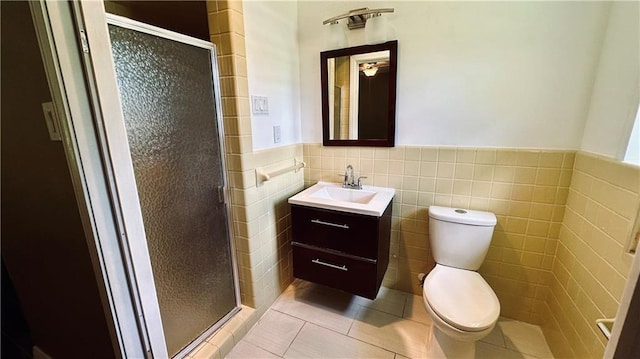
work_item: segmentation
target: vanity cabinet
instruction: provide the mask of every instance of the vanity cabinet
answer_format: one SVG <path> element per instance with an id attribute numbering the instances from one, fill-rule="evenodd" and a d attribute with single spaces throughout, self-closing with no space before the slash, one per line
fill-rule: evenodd
<path id="1" fill-rule="evenodd" d="M 294 277 L 325 285 L 371 299 L 375 299 L 388 265 L 392 206 L 391 200 L 380 217 L 295 205 L 291 206 L 292 226 L 293 270 Z"/>

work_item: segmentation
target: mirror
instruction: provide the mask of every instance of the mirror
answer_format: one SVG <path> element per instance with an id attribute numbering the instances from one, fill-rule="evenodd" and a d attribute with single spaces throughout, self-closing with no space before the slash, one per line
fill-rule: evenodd
<path id="1" fill-rule="evenodd" d="M 397 54 L 397 41 L 391 41 L 381 44 L 360 46 L 321 52 L 322 111 L 323 119 L 323 145 L 328 146 L 362 146 L 393 147 L 395 139 L 395 113 Z"/>

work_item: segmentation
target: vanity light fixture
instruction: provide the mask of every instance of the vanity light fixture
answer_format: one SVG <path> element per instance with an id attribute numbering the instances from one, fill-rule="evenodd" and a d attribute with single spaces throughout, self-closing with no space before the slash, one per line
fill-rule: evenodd
<path id="1" fill-rule="evenodd" d="M 375 76 L 375 75 L 377 72 L 377 67 L 374 67 L 370 68 L 363 70 L 364 74 L 368 77 L 370 77 Z"/>
<path id="2" fill-rule="evenodd" d="M 339 15 L 323 21 L 323 25 L 332 24 L 337 24 L 341 20 L 346 18 L 348 19 L 347 26 L 349 30 L 364 28 L 368 19 L 382 15 L 382 13 L 390 13 L 394 12 L 394 8 L 390 8 L 370 9 L 365 7 L 365 8 L 356 9 L 352 10 L 345 14 Z"/>
<path id="3" fill-rule="evenodd" d="M 367 64 L 364 66 L 363 73 L 368 77 L 376 76 L 374 75 L 378 72 L 378 67 L 372 64 Z"/>

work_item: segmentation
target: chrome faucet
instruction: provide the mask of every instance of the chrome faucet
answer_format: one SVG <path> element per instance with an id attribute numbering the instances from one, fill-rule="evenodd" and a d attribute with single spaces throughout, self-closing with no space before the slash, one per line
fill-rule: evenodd
<path id="1" fill-rule="evenodd" d="M 361 179 L 364 178 L 368 178 L 364 176 L 362 176 L 358 177 L 357 182 L 355 181 L 354 170 L 352 165 L 348 165 L 346 168 L 344 175 L 344 179 L 342 187 L 344 188 L 361 189 L 362 189 Z"/>
<path id="2" fill-rule="evenodd" d="M 348 165 L 346 168 L 345 172 L 344 177 L 343 187 L 347 188 L 348 187 L 352 187 L 354 183 L 354 178 L 353 169 L 352 165 Z"/>

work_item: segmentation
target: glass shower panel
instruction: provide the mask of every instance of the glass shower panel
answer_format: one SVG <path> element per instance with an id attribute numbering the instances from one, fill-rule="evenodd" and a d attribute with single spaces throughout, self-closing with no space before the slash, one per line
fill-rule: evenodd
<path id="1" fill-rule="evenodd" d="M 109 24 L 109 30 L 128 139 L 157 293 L 168 352 L 173 356 L 197 337 L 236 307 L 236 303 L 226 207 L 219 198 L 219 190 L 223 185 L 222 153 L 218 135 L 212 68 L 212 52 L 207 49 Z"/>

